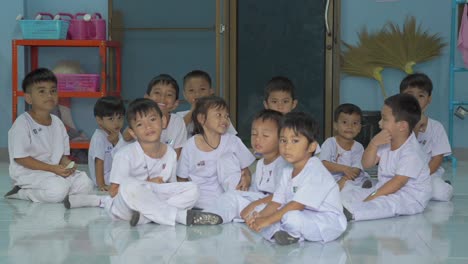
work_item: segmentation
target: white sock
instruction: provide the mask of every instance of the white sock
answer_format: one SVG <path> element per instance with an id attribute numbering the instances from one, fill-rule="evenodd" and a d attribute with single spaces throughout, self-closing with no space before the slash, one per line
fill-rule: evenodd
<path id="1" fill-rule="evenodd" d="M 70 208 L 87 207 L 98 207 L 100 204 L 100 196 L 96 195 L 81 195 L 77 194 L 79 195 L 69 195 Z"/>
<path id="2" fill-rule="evenodd" d="M 187 210 L 178 210 L 176 216 L 176 222 L 184 225 L 187 225 Z"/>

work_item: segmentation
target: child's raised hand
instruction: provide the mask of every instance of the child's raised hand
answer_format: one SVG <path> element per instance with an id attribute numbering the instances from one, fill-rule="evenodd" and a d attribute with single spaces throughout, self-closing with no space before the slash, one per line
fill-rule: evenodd
<path id="1" fill-rule="evenodd" d="M 377 147 L 381 145 L 387 144 L 391 142 L 391 136 L 390 132 L 386 129 L 384 129 L 375 136 L 374 137 L 369 143 Z"/>

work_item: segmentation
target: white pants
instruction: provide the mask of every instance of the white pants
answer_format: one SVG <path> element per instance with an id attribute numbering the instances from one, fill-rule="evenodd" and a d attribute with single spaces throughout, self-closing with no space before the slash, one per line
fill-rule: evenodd
<path id="1" fill-rule="evenodd" d="M 228 191 L 219 196 L 213 204 L 205 208 L 204 207 L 204 211 L 217 214 L 223 219 L 223 223 L 228 223 L 232 221 L 242 221 L 240 214 L 242 210 L 252 202 L 261 199 L 265 197 L 265 194 L 257 192 L 232 191 Z M 260 211 L 261 209 L 256 210 Z"/>
<path id="2" fill-rule="evenodd" d="M 371 193 L 375 191 L 375 187 L 369 189 L 355 188 L 342 193 L 342 198 L 343 206 L 347 208 L 353 215 L 355 221 L 366 220 L 379 219 L 393 217 L 401 215 L 414 215 L 423 212 L 427 204 L 428 203 L 422 204 L 416 200 L 409 194 L 401 190 L 389 195 L 384 196 L 380 196 L 368 202 L 363 202 Z"/>
<path id="3" fill-rule="evenodd" d="M 261 230 L 261 235 L 266 239 L 271 241 L 274 234 L 279 231 L 285 231 L 294 237 L 299 238 L 300 241 L 304 240 L 311 241 L 328 242 L 337 239 L 346 229 L 347 224 L 345 216 L 342 214 L 338 215 L 330 212 L 320 212 L 308 210 L 301 210 L 303 211 L 293 210 L 295 211 L 290 211 L 283 215 L 281 221 L 276 223 Z"/>
<path id="4" fill-rule="evenodd" d="M 49 172 L 41 171 L 37 171 L 28 175 L 25 177 L 18 177 L 15 184 L 21 188 L 14 198 L 25 200 L 30 200 L 34 202 L 47 203 L 58 203 L 63 201 L 66 195 L 73 194 L 86 194 L 92 191 L 94 185 L 85 172 L 79 171 L 77 170 L 74 174 L 65 178 Z"/>
<path id="5" fill-rule="evenodd" d="M 160 224 L 171 225 L 175 225 L 175 219 L 178 210 L 186 210 L 193 207 L 198 198 L 199 194 L 197 185 L 189 182 L 185 183 L 168 183 L 160 184 L 145 182 L 132 181 L 120 185 L 118 193 L 114 198 L 111 205 L 107 207 L 112 216 L 116 217 L 123 220 L 130 220 L 132 215 L 132 210 L 140 212 L 140 220 L 138 224 L 153 222 Z"/>
<path id="6" fill-rule="evenodd" d="M 440 176 L 435 175 L 431 175 L 432 192 L 432 196 L 431 200 L 442 201 L 450 201 L 453 195 L 453 186 L 445 182 L 444 181 Z"/>

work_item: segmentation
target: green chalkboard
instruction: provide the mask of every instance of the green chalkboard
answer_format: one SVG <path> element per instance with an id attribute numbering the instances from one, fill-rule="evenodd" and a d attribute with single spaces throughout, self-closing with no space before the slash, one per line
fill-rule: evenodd
<path id="1" fill-rule="evenodd" d="M 324 21 L 325 1 L 319 0 L 255 0 L 253 1 L 238 1 L 238 37 L 237 35 L 238 45 L 237 57 L 238 61 L 237 114 L 237 127 L 240 137 L 248 143 L 250 139 L 250 128 L 253 116 L 263 108 L 263 92 L 265 84 L 274 76 L 281 75 L 291 78 L 296 88 L 296 96 L 299 102 L 296 110 L 311 113 L 317 120 L 320 125 L 320 133 L 319 142 L 323 141 L 324 113 L 325 67 L 325 26 Z"/>

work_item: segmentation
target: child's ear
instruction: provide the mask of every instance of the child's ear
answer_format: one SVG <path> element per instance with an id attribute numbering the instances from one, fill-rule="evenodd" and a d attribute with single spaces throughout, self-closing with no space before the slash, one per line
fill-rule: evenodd
<path id="1" fill-rule="evenodd" d="M 95 117 L 97 124 L 98 122 L 99 127 L 100 126 L 104 125 L 102 124 L 103 122 L 102 118 L 97 116 Z"/>
<path id="2" fill-rule="evenodd" d="M 294 110 L 296 108 L 298 101 L 299 100 L 295 99 L 294 98 L 291 110 Z"/>
<path id="3" fill-rule="evenodd" d="M 205 115 L 200 113 L 198 114 L 197 115 L 197 121 L 201 124 L 203 125 L 205 123 L 206 119 Z"/>
<path id="4" fill-rule="evenodd" d="M 133 139 L 137 140 L 137 138 L 135 133 L 129 126 L 127 129 L 128 133 L 132 136 Z"/>
<path id="5" fill-rule="evenodd" d="M 213 95 L 215 92 L 214 88 L 212 86 L 209 90 L 209 95 Z"/>
<path id="6" fill-rule="evenodd" d="M 32 98 L 30 93 L 24 93 L 24 100 L 25 100 L 27 104 L 32 105 Z"/>
<path id="7" fill-rule="evenodd" d="M 338 124 L 335 120 L 333 123 L 333 127 L 334 131 L 337 131 L 338 129 Z"/>
<path id="8" fill-rule="evenodd" d="M 164 128 L 162 129 L 167 128 L 168 121 L 166 116 L 164 115 L 162 115 L 161 120 L 162 128 Z"/>
<path id="9" fill-rule="evenodd" d="M 149 95 L 145 93 L 144 97 L 142 98 L 148 99 L 149 97 Z"/>
<path id="10" fill-rule="evenodd" d="M 180 101 L 178 100 L 176 100 L 174 104 L 174 105 L 173 109 L 170 110 L 174 110 L 178 108 Z"/>
<path id="11" fill-rule="evenodd" d="M 269 109 L 267 102 L 264 100 L 263 103 L 265 109 Z"/>
<path id="12" fill-rule="evenodd" d="M 409 126 L 408 122 L 404 121 L 400 121 L 398 122 L 399 130 L 400 132 L 407 131 L 409 131 Z"/>
<path id="13" fill-rule="evenodd" d="M 310 153 L 315 153 L 316 149 L 317 149 L 318 143 L 315 141 L 313 141 L 313 142 L 309 144 L 308 151 Z"/>

